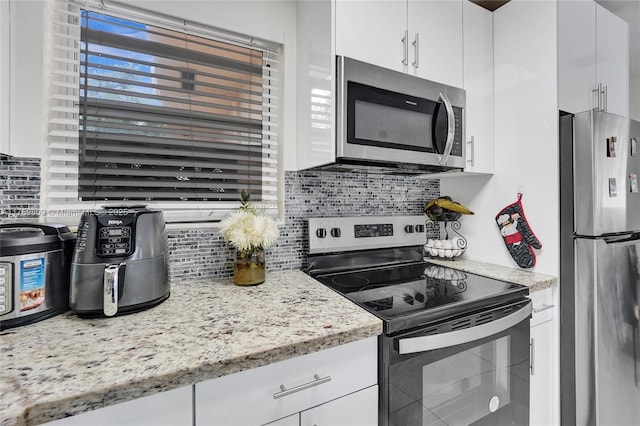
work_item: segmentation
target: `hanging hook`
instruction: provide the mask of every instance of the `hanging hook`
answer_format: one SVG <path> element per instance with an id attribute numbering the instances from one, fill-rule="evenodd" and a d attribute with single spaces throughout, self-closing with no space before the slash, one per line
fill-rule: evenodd
<path id="1" fill-rule="evenodd" d="M 519 199 L 522 198 L 522 197 L 524 193 L 524 186 L 522 185 L 518 185 L 517 190 L 517 195 Z"/>

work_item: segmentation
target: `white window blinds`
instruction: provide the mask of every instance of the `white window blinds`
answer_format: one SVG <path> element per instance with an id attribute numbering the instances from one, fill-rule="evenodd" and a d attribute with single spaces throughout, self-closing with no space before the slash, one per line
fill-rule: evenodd
<path id="1" fill-rule="evenodd" d="M 59 14 L 54 21 L 68 23 L 68 29 L 56 32 L 65 42 L 59 52 L 53 51 L 53 63 L 62 63 L 64 87 L 74 93 L 66 93 L 64 111 L 57 105 L 51 107 L 52 112 L 65 112 L 64 121 L 50 119 L 50 124 L 64 123 L 64 144 L 53 139 L 60 137 L 60 128 L 49 132 L 49 151 L 47 172 L 48 208 L 91 208 L 107 204 L 142 203 L 163 209 L 168 219 L 219 218 L 226 210 L 236 207 L 242 189 L 251 192 L 252 199 L 276 207 L 278 192 L 278 52 L 240 43 L 204 37 L 200 27 L 197 34 L 184 22 L 169 28 L 146 23 L 135 14 L 131 17 L 104 11 L 81 10 L 66 1 L 58 1 Z M 74 104 L 66 104 L 71 97 Z"/>

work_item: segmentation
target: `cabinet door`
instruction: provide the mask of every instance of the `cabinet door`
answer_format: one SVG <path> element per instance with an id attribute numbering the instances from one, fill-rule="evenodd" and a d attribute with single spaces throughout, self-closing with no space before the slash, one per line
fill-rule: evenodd
<path id="1" fill-rule="evenodd" d="M 405 43 L 409 43 L 409 40 L 401 41 L 405 35 L 407 14 L 406 0 L 388 0 L 384 1 L 368 0 L 361 1 L 351 0 L 337 0 L 335 12 L 336 54 L 349 57 L 398 71 L 406 71 L 406 67 L 402 61 L 409 49 L 405 50 Z"/>
<path id="2" fill-rule="evenodd" d="M 595 53 L 596 39 L 595 27 L 596 23 L 596 14 L 595 3 L 591 0 L 568 1 L 564 0 L 558 2 L 558 89 L 559 109 L 572 113 L 576 113 L 589 110 L 595 107 L 593 99 L 593 90 L 596 83 L 596 73 L 595 69 L 596 59 Z"/>
<path id="3" fill-rule="evenodd" d="M 555 358 L 554 331 L 554 288 L 549 288 L 532 292 L 529 296 L 533 303 L 533 312 L 531 320 L 531 353 L 530 398 L 530 426 L 548 426 L 556 423 L 554 419 L 556 403 L 555 398 L 555 390 L 557 385 L 554 381 Z"/>
<path id="4" fill-rule="evenodd" d="M 300 426 L 370 426 L 378 424 L 378 385 L 370 387 L 302 412 L 300 416 Z"/>
<path id="5" fill-rule="evenodd" d="M 407 8 L 409 40 L 409 72 L 420 77 L 457 87 L 463 87 L 462 4 L 462 0 L 436 0 L 432 1 L 414 0 L 409 0 Z M 416 35 L 418 39 L 416 44 Z"/>
<path id="6" fill-rule="evenodd" d="M 531 340 L 531 365 L 530 388 L 530 426 L 548 426 L 554 424 L 554 408 L 555 404 L 553 391 L 554 387 L 553 381 L 554 361 L 553 327 L 554 323 L 552 320 L 544 322 L 532 327 L 530 336 Z"/>
<path id="7" fill-rule="evenodd" d="M 114 425 L 123 426 L 191 426 L 193 422 L 193 386 L 186 386 L 174 390 L 168 391 L 80 414 L 45 424 L 49 426 L 110 426 Z"/>
<path id="8" fill-rule="evenodd" d="M 466 93 L 466 130 L 467 150 L 466 154 L 467 164 L 464 172 L 493 173 L 494 167 L 494 125 L 493 102 L 493 13 L 469 1 L 465 1 L 463 5 L 464 87 Z"/>
<path id="9" fill-rule="evenodd" d="M 606 86 L 606 111 L 612 113 L 628 117 L 629 113 L 629 32 L 627 23 L 601 6 L 596 4 L 596 81 Z"/>

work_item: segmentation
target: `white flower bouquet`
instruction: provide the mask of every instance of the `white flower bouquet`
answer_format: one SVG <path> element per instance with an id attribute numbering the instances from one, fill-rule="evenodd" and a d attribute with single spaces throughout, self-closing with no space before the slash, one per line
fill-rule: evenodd
<path id="1" fill-rule="evenodd" d="M 279 236 L 279 231 L 275 220 L 256 209 L 249 201 L 249 194 L 242 190 L 241 195 L 241 205 L 239 210 L 228 215 L 222 220 L 220 227 L 220 231 L 224 239 L 237 250 L 246 253 L 251 253 L 257 249 L 265 249 L 275 244 Z"/>

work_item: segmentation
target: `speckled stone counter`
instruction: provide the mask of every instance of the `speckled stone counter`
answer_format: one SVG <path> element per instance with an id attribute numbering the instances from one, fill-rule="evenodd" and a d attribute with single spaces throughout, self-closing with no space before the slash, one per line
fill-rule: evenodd
<path id="1" fill-rule="evenodd" d="M 457 258 L 448 260 L 434 259 L 429 258 L 425 260 L 431 263 L 452 268 L 487 277 L 529 286 L 529 292 L 534 292 L 557 285 L 557 277 L 549 275 L 537 273 L 527 270 L 513 268 L 465 259 L 459 257 Z"/>
<path id="2" fill-rule="evenodd" d="M 4 331 L 0 335 L 0 425 L 33 425 L 186 385 L 221 376 L 381 334 L 383 323 L 376 317 L 299 271 L 270 272 L 264 284 L 254 287 L 237 287 L 229 281 L 180 283 L 173 284 L 170 298 L 159 306 L 139 313 L 106 319 L 80 319 L 70 312 L 38 323 Z"/>

